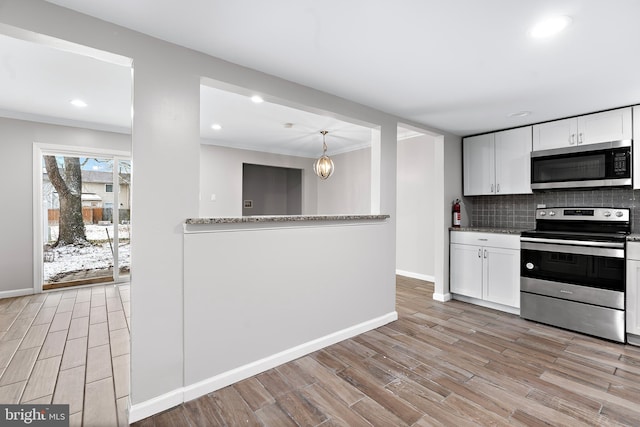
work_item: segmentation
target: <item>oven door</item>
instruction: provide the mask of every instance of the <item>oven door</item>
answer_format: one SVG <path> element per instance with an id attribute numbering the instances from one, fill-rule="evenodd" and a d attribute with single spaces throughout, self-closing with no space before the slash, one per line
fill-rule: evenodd
<path id="1" fill-rule="evenodd" d="M 615 308 L 624 309 L 625 269 L 624 242 L 597 242 L 521 237 L 521 291 Z"/>

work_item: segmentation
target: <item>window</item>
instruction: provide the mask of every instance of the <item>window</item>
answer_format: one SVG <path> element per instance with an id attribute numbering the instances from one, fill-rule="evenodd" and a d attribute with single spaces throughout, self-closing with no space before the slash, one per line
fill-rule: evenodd
<path id="1" fill-rule="evenodd" d="M 113 184 L 105 184 L 105 192 L 109 193 L 112 192 L 113 192 Z"/>

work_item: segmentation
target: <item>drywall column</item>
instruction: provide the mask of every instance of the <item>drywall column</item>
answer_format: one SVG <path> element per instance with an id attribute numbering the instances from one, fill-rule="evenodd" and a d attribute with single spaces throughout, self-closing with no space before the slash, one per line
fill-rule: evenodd
<path id="1" fill-rule="evenodd" d="M 183 72 L 179 60 L 169 61 L 157 54 L 150 57 L 137 57 L 134 67 L 134 118 L 132 136 L 133 184 L 132 201 L 132 232 L 131 245 L 132 273 L 131 299 L 136 302 L 131 311 L 132 332 L 131 337 L 131 401 L 133 405 L 161 396 L 168 402 L 182 403 L 183 369 L 183 244 L 182 225 L 184 218 L 198 214 L 200 140 L 199 135 L 199 75 Z"/>
<path id="2" fill-rule="evenodd" d="M 462 143 L 460 137 L 446 135 L 435 137 L 435 156 L 434 169 L 436 182 L 442 182 L 442 185 L 436 185 L 435 196 L 437 203 L 434 218 L 435 233 L 434 238 L 435 251 L 434 270 L 435 282 L 433 299 L 440 301 L 447 301 L 451 299 L 449 291 L 449 228 L 451 224 L 451 204 L 454 199 L 461 198 L 462 192 Z"/>

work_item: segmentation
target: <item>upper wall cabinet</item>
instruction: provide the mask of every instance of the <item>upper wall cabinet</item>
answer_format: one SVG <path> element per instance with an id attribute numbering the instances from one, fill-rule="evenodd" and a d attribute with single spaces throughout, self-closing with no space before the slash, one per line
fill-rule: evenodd
<path id="1" fill-rule="evenodd" d="M 531 126 L 524 127 L 466 138 L 463 141 L 464 196 L 483 195 L 522 194 L 531 193 L 530 182 L 530 156 L 532 145 L 532 130 Z"/>
<path id="2" fill-rule="evenodd" d="M 634 124 L 633 123 L 634 146 L 632 150 L 633 162 L 633 189 L 640 189 L 640 146 L 637 142 L 640 138 L 640 106 L 633 106 L 633 117 L 635 117 Z"/>
<path id="3" fill-rule="evenodd" d="M 598 113 L 544 123 L 533 126 L 533 151 L 544 150 L 586 144 L 632 139 L 632 111 L 630 107 Z"/>

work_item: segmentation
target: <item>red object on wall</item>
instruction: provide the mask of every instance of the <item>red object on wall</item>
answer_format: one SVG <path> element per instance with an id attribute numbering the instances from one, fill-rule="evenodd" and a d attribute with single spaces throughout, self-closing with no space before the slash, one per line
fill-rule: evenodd
<path id="1" fill-rule="evenodd" d="M 453 202 L 452 212 L 453 216 L 453 224 L 452 222 L 453 227 L 460 227 L 461 223 L 461 208 L 460 201 L 461 200 L 457 199 Z"/>

